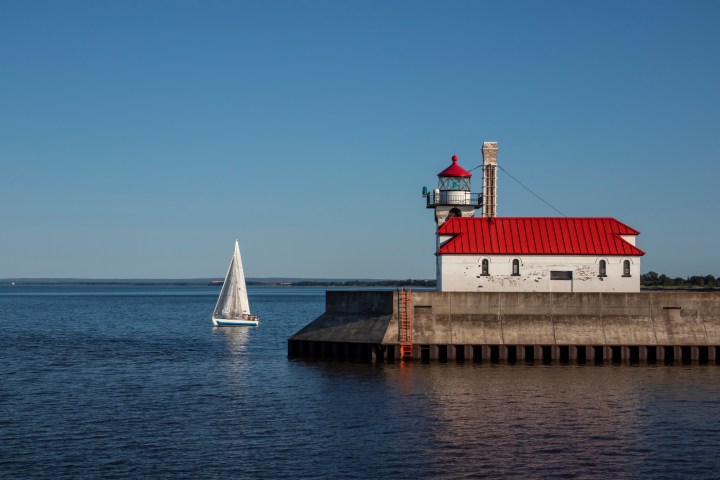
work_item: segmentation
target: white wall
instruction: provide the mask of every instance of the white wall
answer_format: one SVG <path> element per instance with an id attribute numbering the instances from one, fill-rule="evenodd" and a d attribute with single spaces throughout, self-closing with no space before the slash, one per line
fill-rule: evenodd
<path id="1" fill-rule="evenodd" d="M 460 210 L 462 217 L 468 218 L 474 216 L 475 207 L 471 205 L 441 205 L 436 207 L 435 208 L 435 219 L 437 227 L 438 228 L 445 223 L 449 216 L 450 210 L 455 209 Z"/>
<path id="2" fill-rule="evenodd" d="M 442 291 L 471 291 L 490 292 L 494 291 L 553 292 L 640 292 L 640 256 L 612 256 L 602 257 L 588 256 L 502 255 L 446 255 L 439 255 L 438 289 Z M 572 271 L 573 280 L 550 280 L 550 273 L 554 271 Z M 512 276 L 512 259 L 520 260 L 520 276 Z M 599 277 L 599 262 L 602 258 L 607 262 L 606 277 Z M 489 259 L 489 276 L 481 276 L 482 259 Z M 623 277 L 623 260 L 630 260 L 630 277 Z"/>
<path id="3" fill-rule="evenodd" d="M 636 245 L 636 235 L 619 235 L 620 238 L 634 246 Z"/>

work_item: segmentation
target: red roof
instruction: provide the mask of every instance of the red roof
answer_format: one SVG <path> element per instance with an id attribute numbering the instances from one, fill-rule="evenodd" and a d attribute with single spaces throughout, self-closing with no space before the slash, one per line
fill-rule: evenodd
<path id="1" fill-rule="evenodd" d="M 576 255 L 617 255 L 642 256 L 644 252 L 621 238 L 620 235 L 638 235 L 639 232 L 612 218 L 523 217 L 468 218 L 454 217 L 445 222 L 438 230 L 438 235 L 454 235 L 451 239 L 442 245 L 437 253 L 442 254 Z"/>
<path id="2" fill-rule="evenodd" d="M 453 155 L 452 160 L 452 164 L 444 170 L 438 174 L 438 177 L 471 177 L 472 175 L 458 164 L 458 159 L 457 155 Z"/>

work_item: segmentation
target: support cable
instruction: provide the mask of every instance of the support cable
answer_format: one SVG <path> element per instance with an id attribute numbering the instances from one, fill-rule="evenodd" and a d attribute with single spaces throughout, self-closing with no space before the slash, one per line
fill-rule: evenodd
<path id="1" fill-rule="evenodd" d="M 533 195 L 562 216 L 566 218 L 566 215 L 549 203 L 512 175 L 500 165 L 495 165 L 500 169 L 512 179 Z M 467 171 L 470 172 L 476 169 L 480 168 L 484 166 L 484 164 L 481 164 Z"/>

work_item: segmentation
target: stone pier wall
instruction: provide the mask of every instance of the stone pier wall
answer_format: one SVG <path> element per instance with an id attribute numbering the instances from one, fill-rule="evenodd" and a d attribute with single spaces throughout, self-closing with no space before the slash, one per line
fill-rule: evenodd
<path id="1" fill-rule="evenodd" d="M 436 359 L 519 359 L 621 359 L 716 358 L 716 347 L 720 346 L 720 292 L 596 293 L 496 293 L 413 291 L 412 299 L 414 357 Z M 323 349 L 324 355 L 334 358 L 349 352 L 363 356 L 368 352 L 371 357 L 393 358 L 398 355 L 397 293 L 390 291 L 331 291 L 326 294 L 326 312 L 290 338 L 288 354 L 304 356 L 312 349 Z M 363 351 L 356 345 L 344 344 L 364 344 Z"/>

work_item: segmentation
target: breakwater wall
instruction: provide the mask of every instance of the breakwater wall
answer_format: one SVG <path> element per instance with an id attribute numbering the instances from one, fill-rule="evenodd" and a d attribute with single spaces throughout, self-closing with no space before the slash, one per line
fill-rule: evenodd
<path id="1" fill-rule="evenodd" d="M 666 362 L 717 363 L 720 359 L 720 292 L 560 293 L 497 293 L 413 291 L 408 309 L 412 324 L 412 358 L 417 360 L 470 361 Z M 288 339 L 288 356 L 293 357 L 379 361 L 394 361 L 400 357 L 399 338 L 400 294 L 396 291 L 328 291 L 326 295 L 326 312 Z"/>

